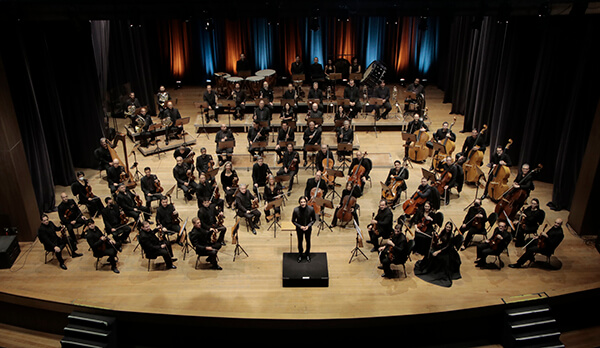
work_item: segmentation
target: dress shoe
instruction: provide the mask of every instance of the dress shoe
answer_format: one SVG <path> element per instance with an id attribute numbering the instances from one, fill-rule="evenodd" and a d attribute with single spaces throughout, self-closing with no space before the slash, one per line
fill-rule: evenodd
<path id="1" fill-rule="evenodd" d="M 172 258 L 172 260 L 171 258 L 172 262 L 176 262 L 177 260 L 177 258 Z"/>
<path id="2" fill-rule="evenodd" d="M 60 264 L 60 268 L 64 270 L 67 270 L 67 268 L 65 264 L 63 263 L 64 264 Z"/>
<path id="3" fill-rule="evenodd" d="M 299 263 L 301 263 L 302 260 L 302 256 L 298 256 L 297 261 Z"/>
<path id="4" fill-rule="evenodd" d="M 378 250 L 378 248 L 377 247 L 373 247 L 370 251 L 371 252 L 377 252 Z"/>
<path id="5" fill-rule="evenodd" d="M 511 268 L 519 268 L 523 267 L 519 264 L 515 263 L 516 264 L 509 264 L 508 266 Z"/>
<path id="6" fill-rule="evenodd" d="M 169 266 L 171 267 L 167 267 L 167 270 L 171 269 L 175 269 L 178 268 L 174 265 Z"/>
<path id="7" fill-rule="evenodd" d="M 306 258 L 307 262 L 311 263 L 309 262 L 311 262 L 311 258 L 310 255 L 307 255 Z"/>
<path id="8" fill-rule="evenodd" d="M 117 267 L 113 267 L 111 268 L 114 273 L 119 274 L 120 272 Z"/>
<path id="9" fill-rule="evenodd" d="M 252 231 L 252 232 L 255 236 L 257 234 L 256 229 L 253 228 Z"/>
<path id="10" fill-rule="evenodd" d="M 72 256 L 74 258 L 83 256 L 83 254 L 74 252 Z"/>
<path id="11" fill-rule="evenodd" d="M 218 265 L 214 265 L 210 268 L 217 270 L 222 270 L 222 267 Z"/>

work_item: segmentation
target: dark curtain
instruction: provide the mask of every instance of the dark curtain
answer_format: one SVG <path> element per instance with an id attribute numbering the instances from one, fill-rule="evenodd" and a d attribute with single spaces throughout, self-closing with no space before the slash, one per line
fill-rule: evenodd
<path id="1" fill-rule="evenodd" d="M 40 212 L 52 211 L 55 206 L 55 185 L 69 186 L 75 179 L 75 167 L 95 167 L 96 163 L 90 155 L 98 145 L 97 139 L 101 136 L 103 114 L 99 93 L 99 86 L 96 72 L 88 22 L 55 22 L 3 22 L 4 32 L 11 32 L 1 50 L 7 69 L 7 75 L 29 166 Z"/>
<path id="2" fill-rule="evenodd" d="M 554 184 L 551 207 L 555 209 L 568 209 L 576 182 L 592 118 L 600 93 L 594 84 L 599 76 L 598 55 L 592 50 L 600 38 L 599 25 L 595 17 L 556 16 L 551 18 L 523 17 L 511 18 L 508 24 L 487 16 L 479 23 L 468 17 L 456 17 L 451 26 L 448 49 L 444 58 L 445 70 L 440 73 L 440 86 L 445 92 L 444 101 L 452 103 L 451 113 L 464 115 L 464 132 L 470 132 L 472 128 L 481 129 L 485 124 L 488 128 L 487 136 L 490 147 L 489 156 L 497 145 L 505 146 L 509 139 L 513 139 L 513 146 L 509 151 L 514 164 L 529 163 L 533 168 L 540 164 L 544 167 L 535 179 Z"/>

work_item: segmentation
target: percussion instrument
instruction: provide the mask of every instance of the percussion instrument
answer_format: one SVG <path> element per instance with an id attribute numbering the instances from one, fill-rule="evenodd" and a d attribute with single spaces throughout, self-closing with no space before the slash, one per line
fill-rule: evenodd
<path id="1" fill-rule="evenodd" d="M 266 79 L 262 76 L 250 76 L 245 79 L 246 83 L 246 84 L 252 95 L 258 95 L 260 89 L 261 89 L 263 82 Z"/>
<path id="2" fill-rule="evenodd" d="M 368 67 L 363 75 L 363 77 L 359 84 L 364 85 L 373 88 L 382 80 L 387 69 L 383 63 L 379 61 L 373 61 Z"/>
<path id="3" fill-rule="evenodd" d="M 265 81 L 270 85 L 268 86 L 273 86 L 276 84 L 277 76 L 276 71 L 272 69 L 264 69 L 256 72 L 255 75 L 264 77 Z"/>
<path id="4" fill-rule="evenodd" d="M 219 90 L 221 90 L 227 87 L 227 78 L 231 77 L 231 75 L 227 73 L 223 72 L 218 72 L 214 74 L 215 78 L 215 87 Z"/>
<path id="5" fill-rule="evenodd" d="M 239 83 L 242 85 L 244 80 L 242 77 L 232 76 L 228 76 L 230 77 L 226 77 L 227 86 L 231 93 L 235 88 L 235 84 L 237 83 Z M 240 86 L 243 88 L 245 86 Z"/>

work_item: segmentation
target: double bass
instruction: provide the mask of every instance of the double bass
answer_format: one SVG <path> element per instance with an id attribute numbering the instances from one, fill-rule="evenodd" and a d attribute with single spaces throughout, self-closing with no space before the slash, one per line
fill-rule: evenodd
<path id="1" fill-rule="evenodd" d="M 490 175 L 488 175 L 487 186 L 487 195 L 492 201 L 497 202 L 504 193 L 509 189 L 508 180 L 510 176 L 510 168 L 505 165 L 497 164 L 491 171 Z M 510 138 L 508 142 L 504 148 L 504 152 L 510 147 L 513 141 Z"/>
<path id="2" fill-rule="evenodd" d="M 410 159 L 415 162 L 424 162 L 429 156 L 430 151 L 427 145 L 429 138 L 429 134 L 424 130 L 418 130 L 412 133 L 416 135 L 416 139 L 414 143 L 410 145 L 409 156 Z"/>
<path id="3" fill-rule="evenodd" d="M 481 136 L 487 129 L 487 125 L 483 125 L 482 130 L 478 134 L 473 147 L 469 152 L 466 157 L 466 161 L 463 165 L 464 177 L 464 181 L 467 183 L 477 183 L 483 174 L 480 168 L 483 161 L 483 152 L 477 148 L 478 146 L 477 144 Z"/>
<path id="4" fill-rule="evenodd" d="M 528 193 L 525 189 L 513 187 L 504 192 L 498 201 L 495 208 L 495 212 L 497 215 L 499 221 L 507 221 L 507 218 L 513 221 L 515 216 L 525 202 L 528 197 Z M 520 185 L 542 169 L 542 165 L 538 164 L 537 168 L 532 170 L 525 175 L 518 184 Z"/>
<path id="5" fill-rule="evenodd" d="M 440 171 L 442 169 L 441 168 L 440 164 L 444 161 L 446 157 L 451 156 L 455 149 L 455 142 L 451 140 L 447 137 L 445 137 L 445 138 L 442 142 L 443 147 L 444 145 L 445 150 L 445 154 L 441 154 L 439 153 L 435 155 L 433 162 L 433 166 L 436 171 Z M 454 117 L 453 122 L 449 125 L 448 132 L 451 132 L 452 128 L 456 121 L 456 117 Z"/>

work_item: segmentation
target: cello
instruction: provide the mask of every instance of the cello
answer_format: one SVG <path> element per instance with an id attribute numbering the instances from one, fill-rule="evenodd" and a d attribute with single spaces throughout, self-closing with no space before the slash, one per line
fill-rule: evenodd
<path id="1" fill-rule="evenodd" d="M 323 170 L 323 175 L 328 185 L 334 185 L 335 183 L 335 176 L 333 175 L 328 175 L 327 172 L 329 168 L 329 170 L 333 169 L 334 164 L 334 160 L 330 157 L 330 153 L 328 149 L 326 158 L 322 160 L 322 164 L 324 171 Z"/>
<path id="2" fill-rule="evenodd" d="M 516 214 L 522 207 L 528 196 L 528 192 L 521 188 L 517 188 L 513 186 L 505 192 L 503 194 L 498 201 L 495 208 L 495 213 L 497 214 L 499 222 L 508 220 L 513 221 Z M 525 175 L 518 184 L 520 185 L 528 179 L 535 173 L 539 172 L 542 168 L 542 164 L 538 164 L 537 168 L 532 170 Z"/>
<path id="3" fill-rule="evenodd" d="M 477 144 L 481 136 L 487 129 L 487 125 L 483 125 L 482 130 L 478 134 L 473 147 L 469 152 L 463 165 L 464 177 L 464 181 L 467 183 L 477 183 L 483 174 L 481 171 L 480 167 L 483 161 L 483 152 L 479 148 Z"/>
<path id="4" fill-rule="evenodd" d="M 426 202 L 426 197 L 420 197 L 418 194 L 418 189 L 412 196 L 403 203 L 403 209 L 406 215 L 413 215 L 419 207 L 420 206 Z"/>
<path id="5" fill-rule="evenodd" d="M 362 167 L 362 162 L 367 155 L 367 152 L 365 152 L 359 162 L 351 169 L 352 173 L 353 174 L 349 177 L 348 181 L 354 183 L 352 184 L 357 185 L 362 188 L 362 176 L 363 178 L 365 171 L 366 173 L 366 169 L 363 165 Z"/>
<path id="6" fill-rule="evenodd" d="M 311 189 L 310 194 L 311 195 L 310 199 L 307 203 L 307 205 L 310 205 L 314 210 L 316 215 L 320 214 L 321 208 L 316 202 L 316 198 L 318 197 L 322 198 L 323 196 L 323 191 L 319 186 L 321 179 L 320 177 L 315 187 Z"/>
<path id="7" fill-rule="evenodd" d="M 487 188 L 487 195 L 492 201 L 497 202 L 504 193 L 509 189 L 508 180 L 510 176 L 510 171 L 509 167 L 505 165 L 497 164 L 491 171 L 490 175 L 488 175 Z M 504 148 L 504 152 L 510 147 L 513 141 L 510 138 L 508 142 Z"/>
<path id="8" fill-rule="evenodd" d="M 439 153 L 435 155 L 433 162 L 434 169 L 437 171 L 440 171 L 440 165 L 442 161 L 444 161 L 447 156 L 451 156 L 455 149 L 455 142 L 451 140 L 447 137 L 445 137 L 445 138 L 442 142 L 443 147 L 444 145 L 445 150 L 445 154 L 441 154 Z M 448 131 L 450 133 L 452 128 L 456 121 L 456 116 L 455 118 L 454 116 L 453 121 L 449 126 Z"/>
<path id="9" fill-rule="evenodd" d="M 438 180 L 432 185 L 436 188 L 440 195 L 444 195 L 445 193 L 445 187 L 452 179 L 452 174 L 451 174 L 449 169 L 452 164 L 453 166 L 455 162 L 453 162 L 442 174 L 439 180 Z"/>
<path id="10" fill-rule="evenodd" d="M 342 198 L 341 205 L 336 214 L 337 219 L 342 222 L 348 222 L 353 219 L 352 212 L 356 203 L 357 199 L 352 194 L 354 188 L 354 184 L 350 192 L 350 193 Z"/>

